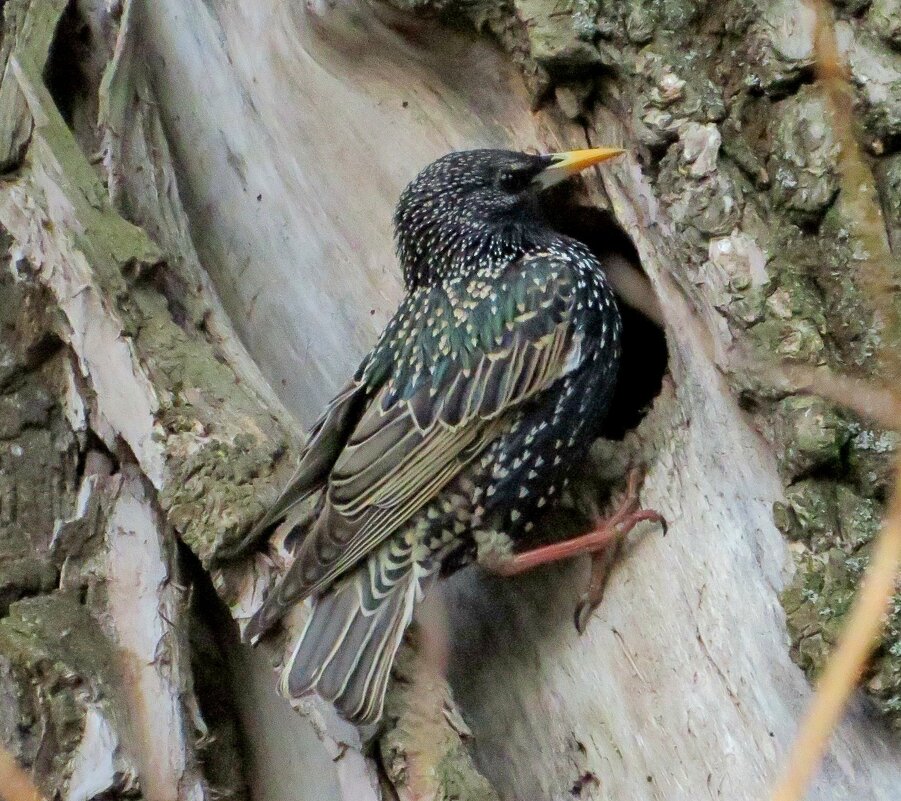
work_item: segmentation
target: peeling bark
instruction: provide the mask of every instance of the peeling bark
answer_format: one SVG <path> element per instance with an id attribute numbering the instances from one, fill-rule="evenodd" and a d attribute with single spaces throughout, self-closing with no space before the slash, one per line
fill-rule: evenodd
<path id="1" fill-rule="evenodd" d="M 185 621 L 184 589 L 176 585 L 168 567 L 174 563 L 174 541 L 153 504 L 138 472 L 132 469 L 122 471 L 121 481 L 110 511 L 105 547 L 107 610 L 115 629 L 114 635 L 128 688 L 126 700 L 132 720 L 133 738 L 139 742 L 140 775 L 143 793 L 149 798 L 167 798 L 177 787 L 177 798 L 198 801 L 207 797 L 202 777 L 195 762 L 190 720 L 186 717 L 182 692 L 193 687 L 190 677 L 185 674 L 188 663 L 183 652 Z"/>
<path id="2" fill-rule="evenodd" d="M 760 347 L 801 363 L 864 367 L 880 332 L 853 282 L 848 210 L 831 163 L 835 150 L 815 87 L 806 86 L 813 57 L 811 18 L 795 3 L 666 4 L 394 2 L 400 11 L 369 3 L 177 2 L 108 4 L 10 1 L 4 8 L 0 110 L 0 222 L 12 238 L 3 282 L 0 420 L 0 735 L 46 790 L 62 797 L 401 799 L 667 798 L 763 798 L 810 689 L 791 658 L 780 592 L 820 579 L 824 549 L 844 572 L 866 542 L 862 510 L 877 516 L 883 463 L 894 444 L 827 406 L 766 389 L 735 366 L 734 353 Z M 619 478 L 630 455 L 650 465 L 642 500 L 667 515 L 670 535 L 637 532 L 585 637 L 569 626 L 583 576 L 576 564 L 510 581 L 466 571 L 447 585 L 452 695 L 406 651 L 376 744 L 312 700 L 294 711 L 273 693 L 281 642 L 250 654 L 237 643 L 233 623 L 214 614 L 211 586 L 236 620 L 245 620 L 288 558 L 277 539 L 261 550 L 244 535 L 289 474 L 302 435 L 291 415 L 308 425 L 372 342 L 402 291 L 390 244 L 390 212 L 401 187 L 422 164 L 454 147 L 562 148 L 587 144 L 629 144 L 634 153 L 582 187 L 575 204 L 608 212 L 630 238 L 646 279 L 620 259 L 612 277 L 623 297 L 666 326 L 669 374 L 650 412 L 623 442 L 600 442 L 586 473 L 589 499 Z M 893 245 L 897 230 L 897 8 L 879 3 L 839 24 L 866 125 L 863 139 L 880 158 L 875 171 Z M 812 797 L 892 799 L 901 779 L 901 753 L 883 726 L 861 702 L 838 735 Z M 62 99 L 48 62 L 77 28 L 86 49 L 79 91 Z M 830 632 L 806 603 L 809 592 L 788 609 L 803 661 L 820 659 Z M 811 562 L 797 573 L 777 523 L 805 548 Z M 881 698 L 892 699 L 894 662 L 880 661 Z M 494 36 L 496 45 L 462 30 L 472 24 Z M 300 608 L 285 628 L 297 632 Z"/>

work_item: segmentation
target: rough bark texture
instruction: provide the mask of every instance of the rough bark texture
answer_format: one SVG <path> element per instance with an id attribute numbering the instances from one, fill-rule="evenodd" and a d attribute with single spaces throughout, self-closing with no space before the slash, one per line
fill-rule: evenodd
<path id="1" fill-rule="evenodd" d="M 9 0 L 4 6 L 0 100 L 0 224 L 5 230 L 0 299 L 0 737 L 52 798 L 207 799 L 671 799 L 764 797 L 810 691 L 802 671 L 818 669 L 844 613 L 879 515 L 892 440 L 823 402 L 764 388 L 729 355 L 753 349 L 804 363 L 868 372 L 876 347 L 899 336 L 874 320 L 856 278 L 855 203 L 834 170 L 837 140 L 813 72 L 812 15 L 796 2 L 457 2 L 333 3 Z M 287 477 L 306 426 L 374 339 L 401 293 L 390 241 L 390 211 L 402 186 L 420 166 L 451 148 L 480 146 L 559 149 L 587 144 L 627 144 L 631 156 L 589 180 L 561 216 L 568 229 L 604 250 L 603 221 L 615 218 L 658 296 L 643 308 L 665 324 L 669 375 L 647 416 L 619 417 L 625 439 L 598 443 L 581 494 L 590 501 L 616 485 L 630 456 L 650 466 L 643 497 L 670 520 L 670 533 L 637 532 L 586 635 L 578 637 L 570 624 L 585 566 L 572 564 L 512 581 L 461 573 L 443 591 L 450 634 L 450 694 L 414 646 L 404 652 L 381 739 L 373 745 L 314 702 L 295 712 L 273 691 L 279 644 L 251 653 L 239 645 L 230 615 L 244 620 L 284 561 L 279 548 L 258 550 L 243 535 Z M 871 153 L 875 183 L 857 189 L 879 195 L 891 247 L 901 247 L 901 11 L 893 0 L 838 5 L 838 36 L 850 63 L 862 141 Z M 861 699 L 839 732 L 812 797 L 894 799 L 901 784 L 901 753 L 895 733 L 901 713 L 901 606 L 866 683 L 879 707 Z M 636 321 L 626 356 L 644 367 L 661 338 Z M 621 401 L 644 404 L 654 383 L 630 376 Z M 645 285 L 625 268 L 613 277 L 625 296 L 640 301 Z"/>

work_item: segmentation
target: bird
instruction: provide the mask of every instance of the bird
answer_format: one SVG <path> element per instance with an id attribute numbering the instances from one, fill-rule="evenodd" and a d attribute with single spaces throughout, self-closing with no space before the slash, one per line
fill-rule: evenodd
<path id="1" fill-rule="evenodd" d="M 305 500 L 316 495 L 314 519 L 298 537 L 292 564 L 247 623 L 244 639 L 256 644 L 294 605 L 309 598 L 313 609 L 282 670 L 279 690 L 293 699 L 315 692 L 332 702 L 345 719 L 362 725 L 381 718 L 392 663 L 417 605 L 438 579 L 476 560 L 506 575 L 583 552 L 596 553 L 641 520 L 663 520 L 653 511 L 639 509 L 634 488 L 613 521 L 575 539 L 518 552 L 515 547 L 532 536 L 536 517 L 561 497 L 573 465 L 586 455 L 608 408 L 620 363 L 622 325 L 616 298 L 599 259 L 586 245 L 553 229 L 542 214 L 540 195 L 551 186 L 624 152 L 619 148 L 602 147 L 547 154 L 485 149 L 452 152 L 427 165 L 403 190 L 393 216 L 396 250 L 404 281 L 404 297 L 377 342 L 310 431 L 296 474 L 250 535 L 252 539 L 270 533 Z"/>

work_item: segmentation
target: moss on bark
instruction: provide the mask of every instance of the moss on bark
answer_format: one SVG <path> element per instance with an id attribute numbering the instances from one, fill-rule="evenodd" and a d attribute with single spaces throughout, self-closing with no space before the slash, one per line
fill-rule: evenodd
<path id="1" fill-rule="evenodd" d="M 8 703 L 2 705 L 0 729 L 19 760 L 32 771 L 48 798 L 53 796 L 70 783 L 76 759 L 75 755 L 85 735 L 86 719 L 90 707 L 101 708 L 105 719 L 116 721 L 119 737 L 125 725 L 123 699 L 119 696 L 113 648 L 98 624 L 76 597 L 64 592 L 19 601 L 11 606 L 9 615 L 0 621 L 0 674 Z M 109 789 L 120 792 L 136 789 L 136 771 L 133 764 L 123 769 L 119 786 Z"/>

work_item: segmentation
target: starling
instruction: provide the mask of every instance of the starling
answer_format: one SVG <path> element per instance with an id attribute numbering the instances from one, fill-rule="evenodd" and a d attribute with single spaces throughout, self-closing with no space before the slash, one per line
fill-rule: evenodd
<path id="1" fill-rule="evenodd" d="M 505 574 L 581 552 L 596 552 L 641 519 L 657 519 L 653 513 L 638 511 L 634 495 L 614 523 L 576 539 L 509 556 L 496 556 L 528 538 L 535 517 L 561 494 L 571 466 L 587 453 L 611 398 L 620 357 L 621 316 L 601 263 L 585 245 L 552 229 L 541 214 L 537 196 L 545 188 L 621 152 L 608 147 L 544 156 L 492 149 L 450 153 L 426 167 L 402 192 L 394 217 L 397 252 L 403 271 L 406 295 L 375 346 L 312 429 L 296 475 L 254 532 L 261 535 L 278 525 L 296 505 L 317 491 L 316 517 L 300 541 L 291 567 L 248 624 L 244 638 L 254 642 L 295 603 L 311 597 L 311 615 L 281 675 L 281 691 L 292 698 L 316 691 L 352 722 L 372 722 L 380 717 L 392 662 L 415 606 L 437 578 L 482 556 Z"/>

